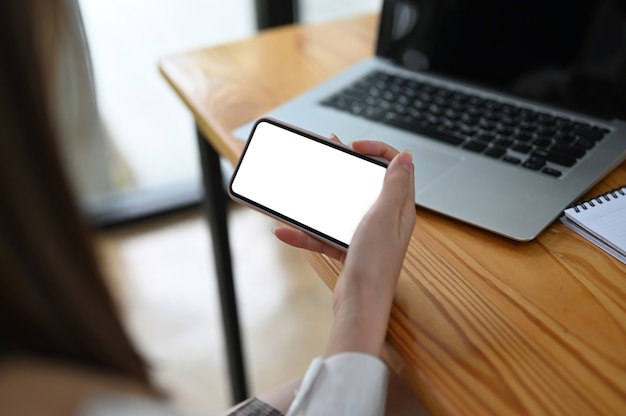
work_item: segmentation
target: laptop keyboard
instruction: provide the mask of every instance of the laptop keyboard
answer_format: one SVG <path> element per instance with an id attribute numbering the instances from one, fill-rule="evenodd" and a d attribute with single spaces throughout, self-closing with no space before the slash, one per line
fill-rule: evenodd
<path id="1" fill-rule="evenodd" d="M 610 131 L 606 128 L 499 101 L 424 81 L 378 71 L 373 71 L 330 97 L 322 101 L 323 105 L 419 134 L 429 138 L 507 163 L 517 165 L 555 177 L 561 176 L 564 170 L 573 166 L 587 154 Z"/>

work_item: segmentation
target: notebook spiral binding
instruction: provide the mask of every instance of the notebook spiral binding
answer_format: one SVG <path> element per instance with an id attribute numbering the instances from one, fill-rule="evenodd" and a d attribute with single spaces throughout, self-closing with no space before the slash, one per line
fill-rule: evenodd
<path id="1" fill-rule="evenodd" d="M 613 200 L 622 197 L 626 197 L 626 186 L 622 186 L 615 189 L 609 191 L 603 194 L 597 196 L 590 199 L 573 205 L 575 212 L 578 213 L 582 210 L 587 210 L 591 208 L 596 206 L 596 204 L 602 204 Z"/>

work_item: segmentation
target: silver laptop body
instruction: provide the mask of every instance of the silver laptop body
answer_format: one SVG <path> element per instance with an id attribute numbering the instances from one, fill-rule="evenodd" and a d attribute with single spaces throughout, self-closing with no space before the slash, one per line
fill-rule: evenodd
<path id="1" fill-rule="evenodd" d="M 428 25 L 426 18 L 435 16 L 443 2 L 427 1 L 385 0 L 382 13 L 377 48 L 377 56 L 363 60 L 329 80 L 271 111 L 267 115 L 325 136 L 335 134 L 346 143 L 361 139 L 374 139 L 386 142 L 399 150 L 410 149 L 414 155 L 416 204 L 450 217 L 515 240 L 524 241 L 532 240 L 562 213 L 565 208 L 626 159 L 626 124 L 620 107 L 609 116 L 596 116 L 504 91 L 475 81 L 462 81 L 460 73 L 434 72 L 435 59 L 413 45 L 423 46 L 419 39 L 421 25 Z M 466 135 L 462 131 L 454 133 L 465 139 L 459 144 L 436 140 L 385 121 L 386 114 L 370 120 L 359 113 L 358 105 L 352 101 L 352 113 L 327 104 L 337 93 L 376 71 L 395 78 L 407 79 L 402 85 L 428 85 L 430 90 L 475 97 L 500 106 L 520 108 L 525 113 L 544 115 L 591 128 L 602 135 L 601 139 L 591 141 L 572 134 L 571 126 L 568 134 L 589 148 L 572 163 L 548 157 L 538 169 L 533 162 L 547 152 L 542 150 L 518 151 L 512 146 L 497 157 L 485 155 L 498 146 L 496 141 L 505 142 L 524 133 L 518 123 L 505 129 L 497 121 L 498 137 L 490 142 L 478 140 L 485 135 L 482 127 Z M 572 18 L 588 18 L 590 8 L 596 13 L 592 25 L 622 24 L 623 20 L 606 22 L 601 2 L 581 1 Z M 480 12 L 480 3 L 494 3 L 480 0 L 467 0 L 456 3 L 467 3 L 470 9 L 456 11 L 457 19 Z M 251 123 L 238 128 L 235 135 L 244 141 L 247 137 Z M 479 114 L 475 118 L 485 125 L 489 124 L 489 111 Z M 498 10 L 492 13 L 517 14 L 525 12 L 514 9 Z M 571 7 L 574 2 L 555 1 L 555 14 L 565 3 Z M 480 149 L 467 150 L 472 140 L 480 143 Z M 542 138 L 535 134 L 527 147 Z M 555 128 L 543 128 L 542 133 L 551 133 Z M 449 67 L 463 66 L 453 62 Z M 623 53 L 624 46 L 617 47 Z M 533 1 L 527 2 L 531 8 Z"/>

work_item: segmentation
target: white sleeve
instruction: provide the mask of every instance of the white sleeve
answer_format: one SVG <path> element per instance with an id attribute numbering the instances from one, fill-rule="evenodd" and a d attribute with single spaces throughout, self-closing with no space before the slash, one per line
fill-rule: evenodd
<path id="1" fill-rule="evenodd" d="M 349 352 L 335 355 L 327 359 L 317 358 L 312 362 L 304 377 L 296 396 L 288 411 L 286 416 L 331 415 L 344 415 L 375 416 L 384 414 L 386 401 L 388 371 L 386 365 L 379 359 L 373 356 L 361 353 Z"/>

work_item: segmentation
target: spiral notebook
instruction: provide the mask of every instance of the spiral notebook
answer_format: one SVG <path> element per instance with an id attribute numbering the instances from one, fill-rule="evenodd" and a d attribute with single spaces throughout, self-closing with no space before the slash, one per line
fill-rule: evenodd
<path id="1" fill-rule="evenodd" d="M 561 218 L 562 223 L 626 264 L 626 185 L 619 188 L 567 208 Z"/>

